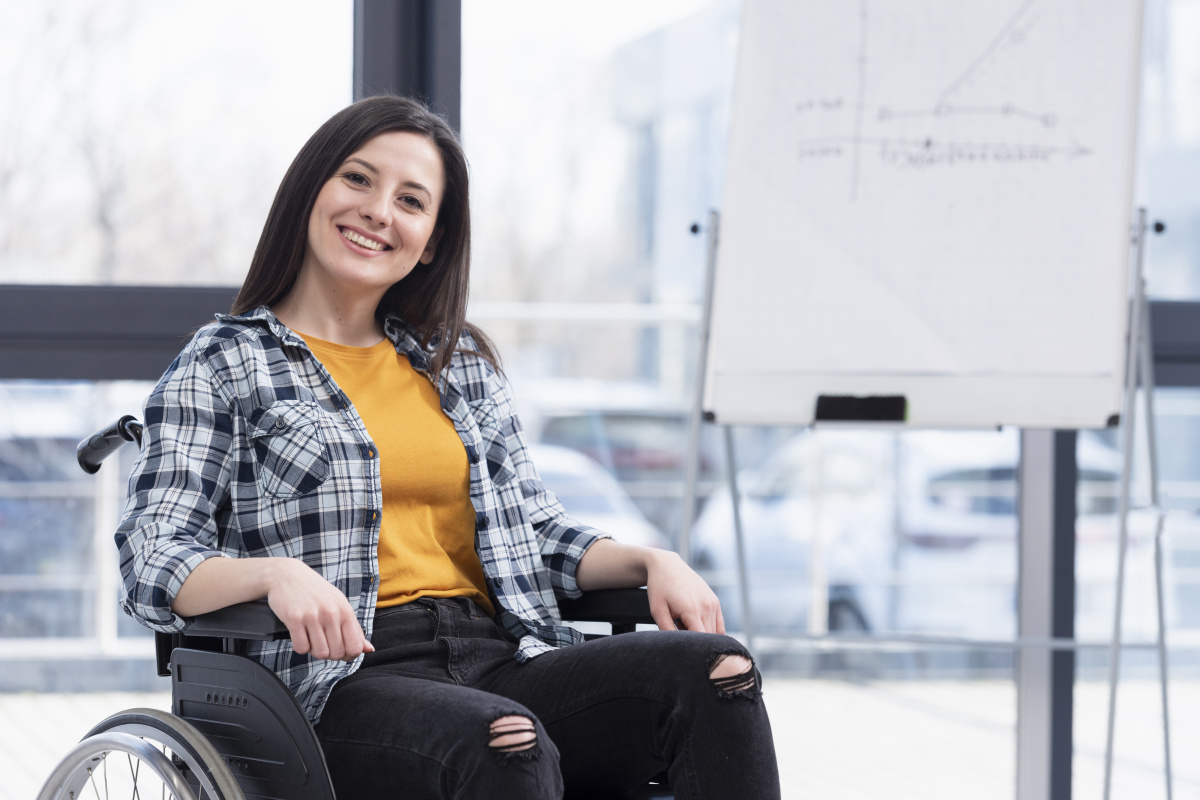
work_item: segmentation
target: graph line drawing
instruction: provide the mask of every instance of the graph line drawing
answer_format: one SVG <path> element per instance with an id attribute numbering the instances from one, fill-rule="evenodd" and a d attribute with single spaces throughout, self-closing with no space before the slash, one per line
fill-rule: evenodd
<path id="1" fill-rule="evenodd" d="M 1061 128 L 1062 122 L 1056 110 L 1013 101 L 971 102 L 972 89 L 981 77 L 1010 58 L 1018 58 L 1049 0 L 1023 0 L 961 71 L 935 91 L 927 107 L 895 108 L 885 103 L 870 107 L 868 85 L 872 65 L 868 45 L 870 0 L 859 0 L 857 9 L 858 47 L 855 63 L 852 135 L 800 139 L 795 155 L 802 160 L 848 158 L 850 162 L 850 201 L 858 201 L 863 169 L 864 147 L 876 147 L 881 164 L 895 168 L 916 169 L 972 163 L 1012 164 L 1081 158 L 1093 152 Z M 891 137 L 868 134 L 869 124 L 875 131 L 893 124 L 926 120 L 933 125 L 959 118 L 990 118 L 1015 122 L 1020 130 L 1029 132 L 1059 130 L 1054 143 L 1039 142 L 1019 134 L 1018 141 L 958 140 L 939 125 L 917 139 L 909 125 L 906 133 Z M 800 100 L 795 105 L 796 113 L 851 111 L 845 97 Z"/>
<path id="2" fill-rule="evenodd" d="M 1039 123 L 1045 127 L 1053 129 L 1058 123 L 1057 114 L 1020 108 L 1010 103 L 1003 104 L 997 107 L 980 107 L 954 106 L 943 103 L 932 109 L 894 111 L 888 107 L 880 107 L 876 115 L 876 120 L 880 122 L 889 122 L 897 119 L 917 117 L 948 117 L 954 115 L 984 115 L 1022 118 Z"/>
<path id="3" fill-rule="evenodd" d="M 1023 41 L 1024 33 L 1016 29 L 1021 21 L 1028 16 L 1040 0 L 1027 0 L 1008 21 L 987 46 L 964 72 L 949 85 L 939 96 L 939 105 L 945 103 L 947 99 L 963 88 L 972 78 L 978 72 L 983 69 L 988 60 L 1006 41 L 1011 43 L 1013 35 L 1017 37 L 1019 41 Z"/>
<path id="4" fill-rule="evenodd" d="M 1055 113 L 1021 108 L 1012 103 L 989 106 L 965 106 L 952 103 L 952 98 L 964 92 L 1007 51 L 1022 46 L 1038 15 L 1034 13 L 1041 0 L 1025 0 L 967 67 L 939 93 L 936 103 L 930 108 L 901 110 L 881 107 L 877 113 L 877 122 L 890 122 L 899 119 L 926 116 L 944 118 L 960 115 L 995 116 L 1027 120 L 1051 129 L 1057 125 L 1058 119 Z"/>
<path id="5" fill-rule="evenodd" d="M 858 60 L 858 84 L 855 125 L 855 137 L 856 141 L 853 158 L 852 195 L 852 200 L 857 200 L 861 155 L 863 118 L 865 113 L 866 63 L 867 49 L 866 45 L 867 29 L 867 0 L 860 0 L 859 9 L 860 41 Z"/>

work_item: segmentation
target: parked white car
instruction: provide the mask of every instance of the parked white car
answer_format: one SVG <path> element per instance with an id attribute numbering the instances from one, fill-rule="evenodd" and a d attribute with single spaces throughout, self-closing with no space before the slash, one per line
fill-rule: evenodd
<path id="1" fill-rule="evenodd" d="M 894 448 L 890 437 L 853 431 L 825 430 L 816 433 L 805 431 L 786 442 L 758 469 L 740 470 L 741 511 L 750 575 L 750 596 L 757 633 L 779 633 L 808 631 L 814 569 L 828 587 L 828 629 L 868 631 L 882 612 L 885 597 L 879 590 L 887 575 L 889 544 L 880 534 L 891 530 Z M 709 500 L 692 530 L 692 562 L 707 577 L 720 597 L 727 623 L 735 629 L 741 626 L 731 505 L 728 491 L 717 491 Z"/>
<path id="2" fill-rule="evenodd" d="M 739 472 L 755 626 L 762 633 L 886 630 L 990 638 L 1015 636 L 1018 431 L 1012 429 L 980 432 L 915 431 L 898 433 L 824 429 L 803 431 L 783 445 L 761 468 Z M 1116 497 L 1121 455 L 1098 436 L 1084 432 L 1079 439 L 1080 476 L 1077 529 L 1077 636 L 1100 640 L 1110 631 L 1116 555 Z M 728 492 L 715 493 L 692 529 L 693 560 L 717 587 L 729 620 L 739 623 L 732 515 Z M 1153 620 L 1151 574 L 1146 570 L 1151 531 L 1143 518 L 1131 525 L 1128 631 L 1149 630 Z M 809 611 L 822 596 L 829 612 L 823 620 Z"/>
<path id="3" fill-rule="evenodd" d="M 667 549 L 669 544 L 662 532 L 648 521 L 612 476 L 599 464 L 587 456 L 572 449 L 542 444 L 532 444 L 530 448 L 530 455 L 544 483 L 558 498 L 568 513 L 577 520 L 611 534 L 620 542 Z"/>

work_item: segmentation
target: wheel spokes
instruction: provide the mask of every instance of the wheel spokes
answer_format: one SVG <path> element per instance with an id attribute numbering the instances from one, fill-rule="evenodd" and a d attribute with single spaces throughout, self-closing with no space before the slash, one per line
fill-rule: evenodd
<path id="1" fill-rule="evenodd" d="M 140 795 L 138 787 L 138 775 L 141 764 L 140 758 L 137 762 L 137 766 L 135 768 L 132 756 L 127 753 L 127 759 L 129 763 L 132 776 L 132 780 L 133 796 L 134 800 L 140 800 Z"/>
<path id="2" fill-rule="evenodd" d="M 168 783 L 154 771 L 149 771 L 144 775 L 141 770 L 142 760 L 125 752 L 127 767 L 127 778 L 117 775 L 116 785 L 122 797 L 128 796 L 133 800 L 142 800 L 141 790 L 146 787 L 152 792 L 152 785 L 143 787 L 145 780 L 156 780 L 160 787 L 160 800 L 177 800 L 176 794 L 167 792 Z M 99 766 L 86 769 L 87 781 L 91 787 L 96 800 L 116 800 L 110 787 L 108 772 L 109 757 L 117 755 L 115 751 L 109 751 L 98 758 Z M 171 751 L 164 745 L 160 745 L 160 749 L 164 756 L 170 758 Z M 201 788 L 201 800 L 211 796 Z M 103 792 L 99 789 L 102 784 Z"/>

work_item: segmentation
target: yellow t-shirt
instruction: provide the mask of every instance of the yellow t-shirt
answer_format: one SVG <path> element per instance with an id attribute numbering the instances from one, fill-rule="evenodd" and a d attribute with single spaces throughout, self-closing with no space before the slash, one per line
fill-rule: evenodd
<path id="1" fill-rule="evenodd" d="M 382 518 L 378 549 L 380 576 L 377 607 L 395 606 L 422 597 L 467 596 L 494 616 L 475 542 L 475 512 L 470 499 L 470 473 L 466 452 L 452 422 L 442 410 L 437 389 L 385 340 L 374 346 L 363 348 L 340 345 L 302 334 L 304 340 L 353 404 L 378 450 L 383 499 Z"/>

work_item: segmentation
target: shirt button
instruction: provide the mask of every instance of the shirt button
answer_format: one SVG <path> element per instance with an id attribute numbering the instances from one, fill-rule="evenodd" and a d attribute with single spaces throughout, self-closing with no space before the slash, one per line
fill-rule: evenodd
<path id="1" fill-rule="evenodd" d="M 277 419 L 273 427 L 277 429 L 282 429 L 286 427 L 286 422 L 282 419 Z"/>
<path id="2" fill-rule="evenodd" d="M 498 577 L 493 580 L 493 583 L 497 586 L 503 586 L 504 581 L 502 577 Z"/>

